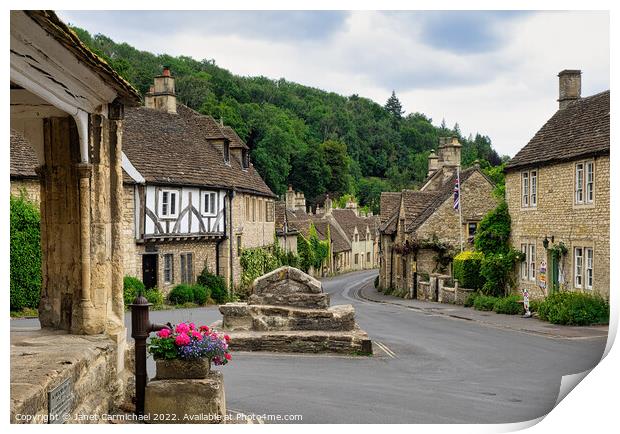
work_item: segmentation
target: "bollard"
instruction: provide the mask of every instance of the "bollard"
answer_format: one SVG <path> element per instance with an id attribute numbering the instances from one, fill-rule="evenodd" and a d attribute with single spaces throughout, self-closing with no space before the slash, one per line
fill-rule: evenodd
<path id="1" fill-rule="evenodd" d="M 160 330 L 164 328 L 170 328 L 170 326 L 151 324 L 149 320 L 149 307 L 152 304 L 140 293 L 130 305 L 131 309 L 132 331 L 131 335 L 135 342 L 135 378 L 136 406 L 135 413 L 140 416 L 144 415 L 145 390 L 147 381 L 146 354 L 146 341 L 151 332 Z"/>

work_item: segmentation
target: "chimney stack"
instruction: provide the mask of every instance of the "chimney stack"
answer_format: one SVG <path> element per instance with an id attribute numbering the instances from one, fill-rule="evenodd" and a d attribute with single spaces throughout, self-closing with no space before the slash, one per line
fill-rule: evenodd
<path id="1" fill-rule="evenodd" d="M 559 80 L 559 109 L 562 110 L 575 101 L 581 98 L 581 70 L 563 70 L 558 74 Z"/>
<path id="2" fill-rule="evenodd" d="M 176 113 L 176 104 L 175 81 L 174 77 L 171 74 L 169 67 L 165 66 L 163 68 L 162 74 L 154 78 L 154 85 L 150 87 L 149 91 L 145 96 L 145 106 L 148 108 L 160 110 L 169 113 Z"/>

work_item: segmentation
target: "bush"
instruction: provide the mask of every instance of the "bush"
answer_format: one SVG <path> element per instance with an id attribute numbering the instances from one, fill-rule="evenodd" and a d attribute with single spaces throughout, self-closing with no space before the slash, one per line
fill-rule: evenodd
<path id="1" fill-rule="evenodd" d="M 207 289 L 208 293 L 207 297 L 211 297 L 216 303 L 221 304 L 226 303 L 229 299 L 229 295 L 226 286 L 224 278 L 220 276 L 211 273 L 206 267 L 197 278 L 197 283 L 203 286 Z"/>
<path id="2" fill-rule="evenodd" d="M 508 210 L 507 202 L 502 201 L 496 208 L 488 213 L 481 221 L 478 226 L 474 241 L 475 249 L 486 254 L 492 254 L 507 253 L 510 247 L 509 242 L 511 223 L 511 219 Z"/>
<path id="3" fill-rule="evenodd" d="M 206 304 L 207 300 L 210 296 L 209 291 L 206 287 L 198 284 L 192 287 L 193 293 L 193 302 L 199 305 L 203 305 Z"/>
<path id="4" fill-rule="evenodd" d="M 515 315 L 522 315 L 525 313 L 522 301 L 520 304 L 521 297 L 517 295 L 513 295 L 497 299 L 493 309 L 496 313 L 502 314 Z"/>
<path id="5" fill-rule="evenodd" d="M 144 294 L 145 298 L 156 307 L 162 306 L 164 303 L 164 297 L 162 293 L 156 288 L 155 288 L 147 290 Z"/>
<path id="6" fill-rule="evenodd" d="M 477 292 L 472 292 L 474 293 L 469 294 L 464 303 L 464 307 L 472 307 L 474 304 L 475 300 L 480 294 Z"/>
<path id="7" fill-rule="evenodd" d="M 554 324 L 575 325 L 608 324 L 609 320 L 609 303 L 598 295 L 579 292 L 564 291 L 564 292 L 554 292 L 538 305 L 538 314 L 541 319 L 548 321 Z"/>
<path id="8" fill-rule="evenodd" d="M 481 294 L 474 299 L 473 305 L 474 309 L 484 311 L 492 311 L 497 300 L 497 297 L 489 296 Z"/>
<path id="9" fill-rule="evenodd" d="M 529 308 L 531 313 L 538 312 L 539 307 L 543 300 L 539 299 L 534 299 L 529 301 Z"/>
<path id="10" fill-rule="evenodd" d="M 123 282 L 124 287 L 123 288 L 124 304 L 127 305 L 131 304 L 140 292 L 146 296 L 145 291 L 145 287 L 142 281 L 136 277 L 130 276 L 125 276 Z"/>
<path id="11" fill-rule="evenodd" d="M 507 253 L 487 254 L 482 261 L 481 270 L 481 274 L 485 280 L 485 282 L 480 291 L 485 295 L 500 296 L 504 296 L 506 292 L 507 287 L 511 286 L 513 282 L 513 274 L 514 266 L 519 260 L 522 253 L 510 248 Z"/>
<path id="12" fill-rule="evenodd" d="M 484 284 L 485 280 L 481 273 L 481 266 L 484 256 L 481 252 L 465 251 L 455 256 L 453 262 L 453 277 L 458 280 L 461 287 L 473 289 L 480 289 Z"/>
<path id="13" fill-rule="evenodd" d="M 40 294 L 42 282 L 41 273 L 41 259 L 40 214 L 37 206 L 30 202 L 22 196 L 18 197 L 10 196 L 10 309 L 16 311 L 26 308 L 37 308 L 40 300 Z"/>
<path id="14" fill-rule="evenodd" d="M 168 300 L 173 304 L 181 304 L 190 303 L 194 301 L 194 294 L 192 285 L 182 284 L 174 286 L 168 295 Z"/>

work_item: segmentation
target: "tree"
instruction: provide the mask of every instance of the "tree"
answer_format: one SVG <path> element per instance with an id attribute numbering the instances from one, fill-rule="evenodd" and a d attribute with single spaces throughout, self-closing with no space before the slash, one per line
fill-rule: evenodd
<path id="1" fill-rule="evenodd" d="M 316 198 L 326 192 L 331 173 L 330 167 L 325 163 L 324 154 L 320 151 L 318 146 L 311 146 L 304 152 L 294 154 L 291 161 L 291 171 L 289 177 L 289 183 L 293 186 L 295 190 L 301 190 L 310 204 L 316 203 Z"/>
<path id="2" fill-rule="evenodd" d="M 395 126 L 402 118 L 403 113 L 404 115 L 404 110 L 402 109 L 402 105 L 396 95 L 394 90 L 391 95 L 388 99 L 384 107 L 391 116 L 393 120 Z"/>
<path id="3" fill-rule="evenodd" d="M 319 146 L 324 160 L 329 170 L 329 179 L 326 187 L 328 192 L 336 196 L 349 193 L 351 189 L 350 162 L 350 158 L 347 152 L 347 145 L 342 142 L 333 140 L 327 140 Z"/>

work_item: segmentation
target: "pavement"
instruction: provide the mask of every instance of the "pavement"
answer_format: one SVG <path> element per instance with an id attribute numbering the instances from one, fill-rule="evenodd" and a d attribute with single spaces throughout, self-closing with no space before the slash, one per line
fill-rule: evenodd
<path id="1" fill-rule="evenodd" d="M 381 303 L 396 305 L 420 311 L 444 315 L 456 319 L 468 321 L 474 321 L 487 326 L 511 330 L 526 333 L 537 334 L 562 339 L 571 339 L 606 338 L 608 334 L 608 325 L 588 326 L 572 326 L 554 325 L 534 317 L 524 318 L 519 315 L 508 315 L 485 311 L 479 311 L 472 308 L 457 305 L 400 298 L 378 292 L 373 283 L 369 282 L 357 289 L 357 295 L 366 300 Z"/>
<path id="2" fill-rule="evenodd" d="M 555 404 L 562 376 L 586 371 L 595 366 L 602 356 L 606 342 L 602 327 L 596 334 L 578 327 L 576 332 L 561 332 L 540 326 L 549 333 L 539 333 L 535 321 L 488 313 L 476 319 L 463 319 L 458 317 L 480 314 L 470 309 L 463 313 L 458 306 L 431 304 L 427 306 L 385 296 L 374 291 L 372 284 L 377 272 L 372 270 L 346 274 L 323 280 L 324 289 L 331 294 L 333 304 L 352 304 L 356 309 L 357 323 L 372 337 L 375 354 L 371 357 L 354 356 L 235 352 L 231 363 L 220 368 L 224 374 L 228 410 L 262 416 L 265 423 L 284 422 L 292 417 L 303 423 L 509 423 L 535 419 L 549 412 Z M 160 322 L 189 320 L 209 324 L 221 318 L 216 307 L 151 312 L 151 321 Z M 12 320 L 11 328 L 37 326 L 30 320 Z M 521 324 L 509 327 L 499 324 L 505 320 Z M 149 373 L 153 374 L 153 363 L 149 358 Z"/>

